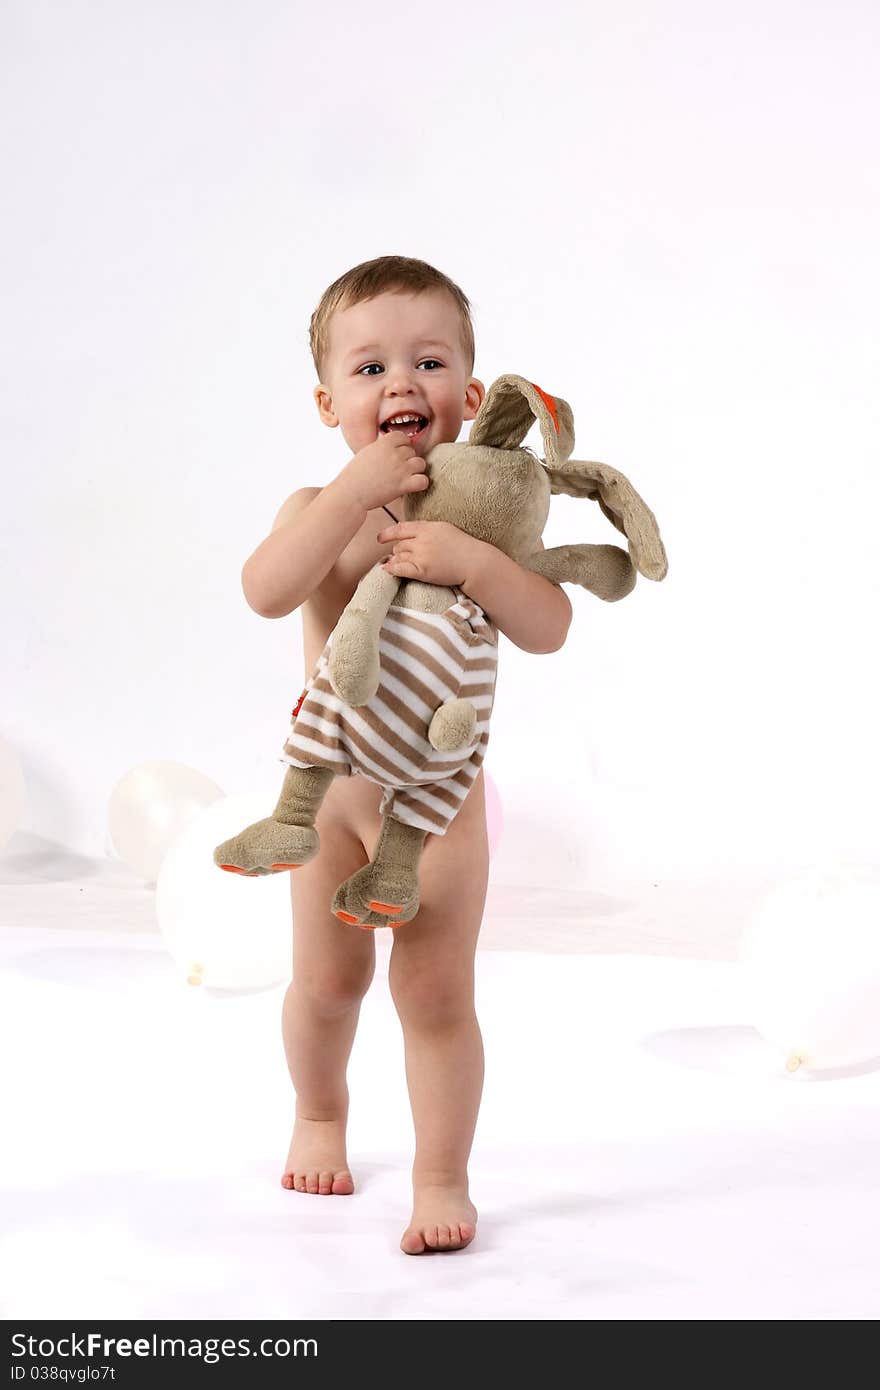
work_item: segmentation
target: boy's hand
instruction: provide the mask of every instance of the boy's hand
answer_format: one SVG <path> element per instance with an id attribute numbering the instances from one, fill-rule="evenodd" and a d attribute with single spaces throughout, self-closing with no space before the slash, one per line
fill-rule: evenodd
<path id="1" fill-rule="evenodd" d="M 449 523 L 438 521 L 404 521 L 385 528 L 376 535 L 379 543 L 395 541 L 393 553 L 381 564 L 384 570 L 403 579 L 412 579 L 445 586 L 464 588 L 477 563 L 483 543 Z"/>
<path id="2" fill-rule="evenodd" d="M 424 458 L 418 456 L 407 437 L 391 430 L 357 452 L 337 477 L 352 492 L 359 504 L 366 511 L 379 507 L 405 494 L 423 491 L 430 485 Z"/>

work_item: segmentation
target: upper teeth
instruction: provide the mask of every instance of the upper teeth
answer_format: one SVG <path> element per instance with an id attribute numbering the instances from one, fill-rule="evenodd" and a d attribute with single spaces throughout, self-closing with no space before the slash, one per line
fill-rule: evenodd
<path id="1" fill-rule="evenodd" d="M 414 421 L 418 421 L 421 417 L 419 415 L 411 414 L 399 414 L 389 418 L 385 423 L 390 423 L 393 421 L 401 422 Z"/>

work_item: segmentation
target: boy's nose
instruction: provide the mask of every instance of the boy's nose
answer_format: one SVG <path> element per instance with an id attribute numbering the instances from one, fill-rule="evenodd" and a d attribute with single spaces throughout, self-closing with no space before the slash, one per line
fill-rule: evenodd
<path id="1" fill-rule="evenodd" d="M 386 384 L 386 395 L 391 396 L 402 394 L 415 394 L 415 385 L 412 372 L 405 368 L 399 368 L 395 370 L 389 370 L 388 378 Z"/>

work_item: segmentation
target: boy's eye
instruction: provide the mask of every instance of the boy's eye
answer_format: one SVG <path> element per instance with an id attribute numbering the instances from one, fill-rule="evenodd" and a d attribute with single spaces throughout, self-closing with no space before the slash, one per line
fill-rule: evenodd
<path id="1" fill-rule="evenodd" d="M 371 375 L 375 374 L 370 369 L 375 367 L 381 372 L 382 366 L 378 363 L 368 363 L 358 370 L 358 374 L 362 374 L 367 373 Z M 437 359 L 425 359 L 418 365 L 432 365 L 435 367 L 442 367 L 443 364 Z"/>

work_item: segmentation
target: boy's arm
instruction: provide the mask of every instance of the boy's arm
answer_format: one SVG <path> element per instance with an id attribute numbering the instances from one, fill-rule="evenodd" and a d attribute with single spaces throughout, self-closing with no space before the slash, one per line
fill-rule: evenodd
<path id="1" fill-rule="evenodd" d="M 241 576 L 243 592 L 250 607 L 262 617 L 275 618 L 286 616 L 298 608 L 320 584 L 366 519 L 366 512 L 352 496 L 351 491 L 337 478 L 322 489 L 304 487 L 290 496 L 278 513 L 271 532 L 246 561 Z"/>
<path id="2" fill-rule="evenodd" d="M 565 642 L 572 615 L 571 602 L 560 586 L 531 571 L 526 570 L 497 548 L 485 542 L 477 542 L 470 576 L 460 588 L 477 602 L 497 628 L 525 652 L 543 654 L 559 650 Z"/>

